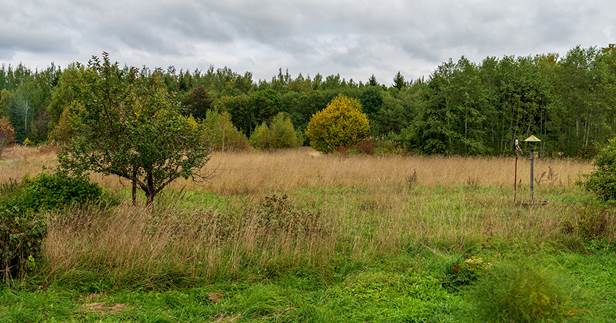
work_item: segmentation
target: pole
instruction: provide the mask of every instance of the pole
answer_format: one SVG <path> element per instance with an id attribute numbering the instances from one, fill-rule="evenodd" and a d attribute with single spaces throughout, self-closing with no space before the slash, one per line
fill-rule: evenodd
<path id="1" fill-rule="evenodd" d="M 514 147 L 515 153 L 515 160 L 514 179 L 514 204 L 515 204 L 517 197 L 517 178 L 518 162 L 519 156 L 522 152 L 522 151 L 519 145 L 519 142 L 516 138 L 515 143 L 515 149 Z"/>
<path id="2" fill-rule="evenodd" d="M 516 201 L 517 191 L 517 172 L 518 156 L 516 152 L 515 162 L 514 179 L 514 205 Z"/>
<path id="3" fill-rule="evenodd" d="M 530 153 L 530 187 L 531 199 L 531 203 L 534 203 L 534 147 L 531 146 Z"/>

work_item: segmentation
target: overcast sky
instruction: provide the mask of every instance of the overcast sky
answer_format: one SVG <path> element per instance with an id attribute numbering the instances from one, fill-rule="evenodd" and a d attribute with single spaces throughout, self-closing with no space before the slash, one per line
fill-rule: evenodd
<path id="1" fill-rule="evenodd" d="M 390 83 L 394 73 L 399 70 L 409 78 L 429 75 L 436 66 L 445 60 L 463 55 L 478 61 L 486 56 L 525 55 L 550 52 L 563 53 L 575 46 L 605 46 L 616 41 L 616 1 L 523 0 L 411 1 L 314 0 L 196 1 L 123 0 L 83 1 L 55 0 L 39 1 L 17 0 L 0 0 L 0 65 L 21 63 L 34 67 L 45 67 L 52 61 L 63 66 L 74 61 L 86 62 L 90 56 L 106 51 L 116 60 L 124 64 L 198 69 L 227 66 L 238 72 L 251 71 L 256 78 L 269 78 L 277 73 L 278 68 L 288 69 L 291 74 L 340 74 L 345 77 L 365 81 L 372 73 L 382 82 Z"/>

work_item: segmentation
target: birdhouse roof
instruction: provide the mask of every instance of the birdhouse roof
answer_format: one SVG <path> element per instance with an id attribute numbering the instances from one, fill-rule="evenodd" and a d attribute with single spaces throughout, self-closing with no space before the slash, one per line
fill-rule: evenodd
<path id="1" fill-rule="evenodd" d="M 541 140 L 535 136 L 533 135 L 532 135 L 523 141 L 528 142 L 540 142 Z"/>

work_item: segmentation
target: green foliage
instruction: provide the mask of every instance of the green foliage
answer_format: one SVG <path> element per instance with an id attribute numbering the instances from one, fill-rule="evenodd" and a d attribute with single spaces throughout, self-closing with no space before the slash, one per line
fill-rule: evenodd
<path id="1" fill-rule="evenodd" d="M 402 75 L 400 71 L 398 71 L 394 77 L 394 82 L 393 87 L 399 90 L 400 90 L 407 86 L 404 76 Z"/>
<path id="2" fill-rule="evenodd" d="M 402 72 L 397 72 L 390 87 L 380 84 L 373 75 L 364 83 L 336 75 L 307 77 L 300 74 L 295 77 L 282 70 L 269 81 L 254 81 L 250 73 L 238 74 L 226 68 L 189 72 L 173 68 L 138 71 L 142 77 L 157 75 L 161 85 L 174 97 L 173 101 L 183 115 L 203 119 L 209 109 L 229 112 L 234 125 L 248 137 L 263 122 L 269 125 L 277 112 L 287 112 L 296 129 L 306 129 L 312 115 L 322 110 L 337 94 L 359 99 L 370 120 L 371 132 L 375 139 L 390 134 L 400 135 L 401 143 L 408 150 L 421 153 L 458 154 L 467 155 L 488 154 L 493 155 L 512 154 L 512 141 L 534 134 L 543 139 L 542 154 L 593 158 L 604 142 L 616 135 L 616 123 L 613 117 L 616 113 L 616 50 L 613 46 L 604 48 L 577 46 L 561 57 L 551 54 L 523 57 L 489 57 L 480 62 L 471 62 L 463 57 L 455 61 L 444 62 L 427 79 L 405 80 Z M 53 65 L 43 70 L 30 70 L 22 65 L 0 67 L 0 116 L 8 116 L 14 129 L 17 143 L 28 139 L 37 144 L 49 139 L 60 143 L 73 135 L 68 123 L 60 120 L 69 119 L 66 111 L 89 95 L 83 91 L 89 81 L 88 67 L 75 63 L 62 70 Z"/>
<path id="3" fill-rule="evenodd" d="M 460 305 L 455 298 L 441 287 L 439 280 L 430 275 L 390 273 L 386 272 L 364 272 L 347 278 L 343 284 L 332 289 L 326 294 L 327 301 L 319 311 L 323 321 L 343 321 L 356 322 L 379 321 L 406 322 L 442 321 L 447 321 L 451 312 L 460 309 Z"/>
<path id="4" fill-rule="evenodd" d="M 55 174 L 41 173 L 34 178 L 24 180 L 22 189 L 18 197 L 16 198 L 20 208 L 34 211 L 59 209 L 71 205 L 78 205 L 90 202 L 94 202 L 100 199 L 102 192 L 101 188 L 96 184 L 91 182 L 84 178 L 73 177 L 60 174 Z"/>
<path id="5" fill-rule="evenodd" d="M 51 140 L 68 140 L 68 134 L 64 137 L 60 136 L 59 132 L 67 131 L 66 119 L 71 105 L 82 95 L 80 92 L 83 88 L 84 74 L 84 67 L 77 64 L 70 65 L 64 70 L 59 78 L 58 84 L 54 88 L 51 94 L 51 98 L 47 110 L 50 120 L 50 125 L 51 133 L 56 133 Z M 57 129 L 59 126 L 61 130 Z"/>
<path id="6" fill-rule="evenodd" d="M 25 146 L 32 146 L 36 144 L 27 137 L 23 140 L 22 144 Z"/>
<path id="7" fill-rule="evenodd" d="M 572 305 L 572 296 L 575 292 L 562 279 L 547 271 L 534 269 L 527 264 L 504 264 L 496 266 L 474 285 L 470 295 L 476 304 L 476 312 L 480 320 L 486 322 L 501 322 L 505 321 L 518 322 L 559 321 L 570 319 L 581 311 Z"/>
<path id="8" fill-rule="evenodd" d="M 286 113 L 278 113 L 272 120 L 269 126 L 264 122 L 256 128 L 250 138 L 250 142 L 255 148 L 264 149 L 270 149 L 293 148 L 300 145 L 300 140 L 297 135 L 296 131 L 290 118 Z"/>
<path id="9" fill-rule="evenodd" d="M 479 257 L 474 256 L 468 258 L 459 260 L 447 266 L 445 273 L 447 274 L 442 286 L 451 291 L 458 291 L 461 287 L 469 285 L 479 279 L 484 272 L 492 266 Z"/>
<path id="10" fill-rule="evenodd" d="M 439 66 L 432 76 L 429 86 L 428 107 L 420 116 L 418 121 L 414 127 L 413 141 L 411 145 L 422 153 L 431 154 L 480 154 L 488 152 L 485 142 L 485 131 L 489 128 L 486 123 L 489 105 L 487 99 L 487 89 L 482 83 L 479 67 L 462 57 L 457 63 L 449 62 Z"/>
<path id="11" fill-rule="evenodd" d="M 246 136 L 233 125 L 230 114 L 226 112 L 219 113 L 211 110 L 207 112 L 205 120 L 203 122 L 203 126 L 207 142 L 211 149 L 221 151 L 228 151 L 245 150 L 250 148 L 250 145 Z"/>
<path id="12" fill-rule="evenodd" d="M 320 151 L 328 153 L 333 151 L 341 147 L 349 147 L 358 143 L 369 135 L 369 124 L 367 116 L 362 111 L 362 107 L 358 100 L 349 98 L 344 96 L 338 96 L 331 101 L 325 109 L 315 114 L 311 119 L 306 131 L 310 140 L 311 146 Z"/>
<path id="13" fill-rule="evenodd" d="M 278 113 L 272 120 L 269 128 L 270 134 L 271 147 L 275 149 L 284 148 L 293 148 L 299 146 L 299 141 L 296 135 L 296 131 L 290 118 L 287 114 L 283 113 Z"/>
<path id="14" fill-rule="evenodd" d="M 197 119 L 202 119 L 206 117 L 206 114 L 212 105 L 212 100 L 209 95 L 205 89 L 202 85 L 198 85 L 185 97 L 182 103 L 182 109 L 184 114 L 188 116 L 191 115 Z"/>
<path id="15" fill-rule="evenodd" d="M 264 122 L 256 128 L 251 135 L 250 140 L 250 144 L 254 147 L 260 149 L 267 149 L 271 148 L 270 130 L 268 125 Z"/>
<path id="16" fill-rule="evenodd" d="M 370 86 L 365 88 L 359 96 L 359 99 L 364 112 L 370 117 L 372 117 L 378 113 L 381 108 L 383 104 L 383 98 L 382 89 L 377 86 Z"/>
<path id="17" fill-rule="evenodd" d="M 30 138 L 31 141 L 38 143 L 46 140 L 49 123 L 49 117 L 47 110 L 53 89 L 61 72 L 53 63 L 50 67 L 40 71 L 33 72 L 20 65 L 13 72 L 9 66 L 9 75 L 12 71 L 12 75 L 13 80 L 10 81 L 9 88 L 11 93 L 8 100 L 7 114 L 15 130 L 16 142 L 22 142 L 26 138 Z"/>
<path id="18" fill-rule="evenodd" d="M 31 179 L 24 179 L 21 183 L 11 182 L 0 185 L 0 250 L 1 254 L 0 267 L 4 271 L 4 279 L 21 277 L 36 266 L 41 259 L 40 255 L 42 241 L 46 233 L 46 226 L 45 219 L 40 213 L 41 211 L 56 210 L 75 205 L 82 205 L 86 203 L 99 201 L 102 191 L 100 187 L 86 179 L 70 177 L 64 175 L 42 173 Z"/>
<path id="19" fill-rule="evenodd" d="M 605 201 L 616 200 L 616 137 L 615 139 L 610 140 L 608 144 L 597 156 L 595 162 L 596 169 L 587 177 L 585 184 L 586 188 L 594 193 L 600 198 Z"/>
<path id="20" fill-rule="evenodd" d="M 61 148 L 58 158 L 62 170 L 80 175 L 89 172 L 116 175 L 130 180 L 135 188 L 140 188 L 146 196 L 148 206 L 152 203 L 156 195 L 169 184 L 178 178 L 189 178 L 208 161 L 209 149 L 202 127 L 191 117 L 186 117 L 181 114 L 177 97 L 168 91 L 164 83 L 164 76 L 157 72 L 151 74 L 143 73 L 139 74 L 135 68 L 120 69 L 117 63 L 112 63 L 105 52 L 102 63 L 96 56 L 91 60 L 85 71 L 74 112 L 70 118 L 70 128 L 74 135 Z M 136 201 L 134 193 L 132 201 Z"/>
<path id="21" fill-rule="evenodd" d="M 32 270 L 41 259 L 40 257 L 42 241 L 46 233 L 46 228 L 45 219 L 32 212 L 22 209 L 18 202 L 5 201 L 0 204 L 0 267 L 3 273 L 2 275 L 4 280 L 23 277 L 28 271 Z"/>

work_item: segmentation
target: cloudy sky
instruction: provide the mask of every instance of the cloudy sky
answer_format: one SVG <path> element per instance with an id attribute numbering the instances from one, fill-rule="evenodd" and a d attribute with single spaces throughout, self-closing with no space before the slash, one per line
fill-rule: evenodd
<path id="1" fill-rule="evenodd" d="M 200 68 L 229 66 L 236 72 L 251 71 L 256 78 L 271 78 L 279 68 L 288 69 L 291 74 L 339 74 L 359 80 L 365 80 L 374 73 L 380 81 L 389 83 L 394 73 L 399 70 L 409 78 L 427 76 L 442 61 L 463 55 L 477 61 L 486 56 L 525 55 L 549 52 L 563 53 L 575 46 L 605 46 L 616 41 L 616 0 L 571 1 L 567 0 L 493 0 L 407 1 L 385 0 L 374 1 L 354 0 L 257 0 L 253 1 L 127 0 L 80 1 L 58 0 L 37 1 L 29 0 L 0 0 L 0 65 L 21 63 L 34 67 L 46 66 L 52 61 L 63 66 L 74 61 L 86 62 L 89 57 L 104 50 L 110 53 L 113 59 L 129 65 L 166 66 L 173 65 L 179 68 Z"/>

